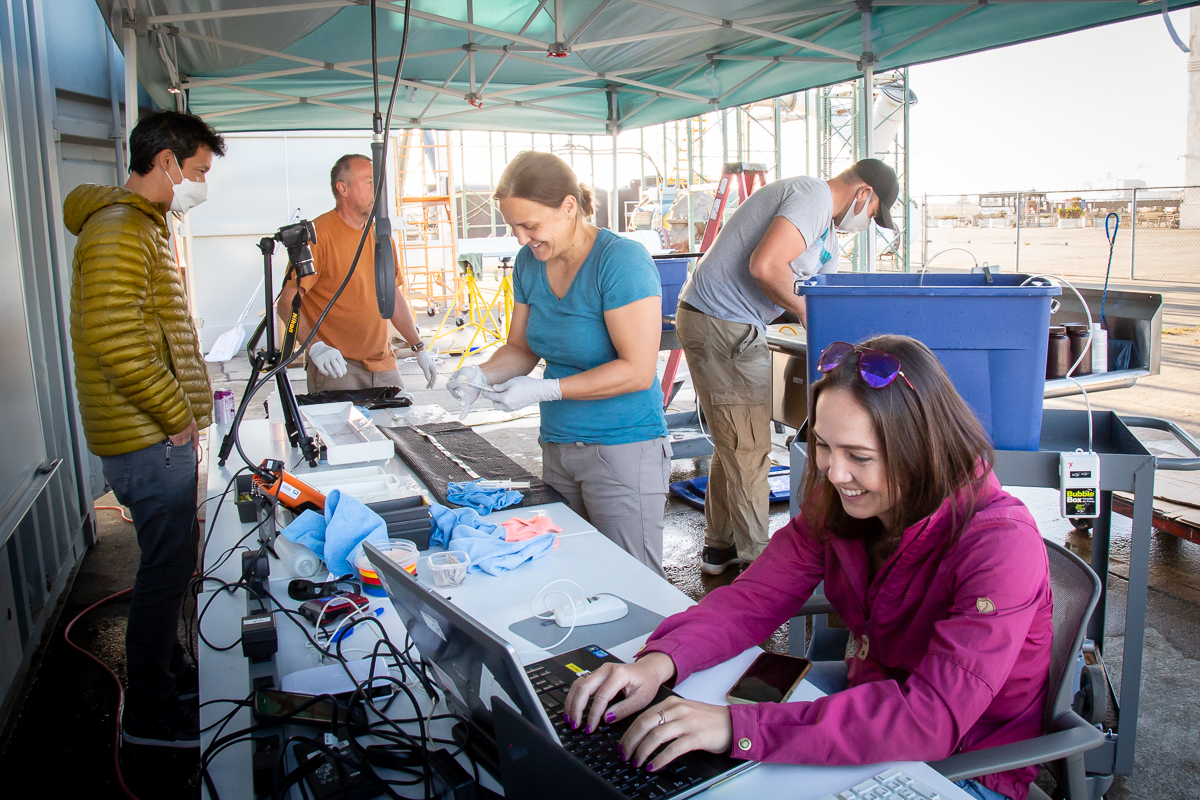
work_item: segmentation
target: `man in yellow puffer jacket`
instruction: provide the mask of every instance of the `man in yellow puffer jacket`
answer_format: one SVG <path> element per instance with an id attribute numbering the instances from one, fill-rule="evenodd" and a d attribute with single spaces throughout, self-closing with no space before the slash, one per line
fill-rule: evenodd
<path id="1" fill-rule="evenodd" d="M 168 210 L 183 213 L 206 198 L 205 176 L 215 155 L 224 155 L 224 140 L 197 117 L 168 110 L 145 116 L 133 130 L 130 143 L 130 176 L 124 188 L 83 184 L 71 192 L 63 205 L 66 228 L 78 238 L 73 263 L 70 326 L 80 413 L 89 449 L 102 458 L 104 474 L 118 501 L 130 509 L 142 555 L 130 606 L 126 640 L 129 690 L 121 732 L 126 742 L 171 747 L 199 747 L 196 671 L 176 638 L 182 600 L 196 566 L 199 531 L 196 519 L 199 430 L 211 423 L 210 383 L 169 243 Z"/>

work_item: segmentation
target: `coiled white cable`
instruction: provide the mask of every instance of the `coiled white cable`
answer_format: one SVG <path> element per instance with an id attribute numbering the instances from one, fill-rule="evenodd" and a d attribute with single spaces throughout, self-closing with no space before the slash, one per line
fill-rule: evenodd
<path id="1" fill-rule="evenodd" d="M 559 594 L 563 595 L 571 606 L 572 614 L 571 624 L 566 634 L 557 642 L 548 646 L 526 651 L 518 651 L 518 655 L 534 654 L 549 651 L 567 641 L 573 632 L 576 625 L 578 610 L 569 593 L 563 590 L 554 590 L 543 596 L 548 589 L 558 583 L 567 583 L 579 589 L 581 599 L 587 596 L 582 587 L 575 581 L 568 579 L 558 579 L 545 585 L 535 595 L 530 604 L 530 613 L 539 619 L 547 620 L 553 618 L 554 613 L 547 601 L 549 596 Z M 543 611 L 539 613 L 533 608 L 539 597 L 542 598 Z"/>

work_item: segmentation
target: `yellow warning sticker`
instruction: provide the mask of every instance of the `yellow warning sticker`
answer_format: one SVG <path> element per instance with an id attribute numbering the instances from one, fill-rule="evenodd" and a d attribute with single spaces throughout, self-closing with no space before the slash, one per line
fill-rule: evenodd
<path id="1" fill-rule="evenodd" d="M 565 666 L 573 672 L 578 675 L 583 673 L 587 671 L 573 663 L 567 663 Z"/>

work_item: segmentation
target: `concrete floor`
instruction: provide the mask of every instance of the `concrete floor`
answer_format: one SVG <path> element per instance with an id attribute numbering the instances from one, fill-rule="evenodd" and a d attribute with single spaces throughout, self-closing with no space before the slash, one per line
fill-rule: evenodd
<path id="1" fill-rule="evenodd" d="M 91 797 L 122 797 L 112 771 L 112 726 L 116 698 L 110 677 L 61 644 L 61 626 L 92 602 L 131 584 L 138 556 L 132 529 L 113 512 L 99 511 L 100 541 L 84 558 L 54 636 L 45 651 L 20 714 L 0 756 L 6 775 L 23 774 L 29 763 L 43 763 L 47 741 L 74 766 L 56 777 L 62 796 L 87 791 Z M 1200 571 L 1200 547 L 1162 533 L 1154 533 L 1136 767 L 1132 776 L 1118 779 L 1106 797 L 1193 800 L 1200 796 Z M 1093 396 L 1093 407 L 1167 417 L 1200 436 L 1200 395 L 1195 384 L 1200 360 L 1200 332 L 1164 337 L 1163 372 L 1130 389 Z M 671 582 L 697 600 L 732 576 L 706 577 L 698 569 L 704 522 L 702 513 L 672 498 L 666 512 L 664 567 Z M 200 789 L 196 755 L 125 746 L 121 755 L 127 780 L 139 797 L 195 797 Z M 1105 657 L 1114 681 L 1119 681 L 1130 529 L 1128 519 L 1114 516 Z M 492 411 L 473 416 L 478 432 L 524 467 L 540 474 L 536 416 L 507 421 Z M 123 674 L 124 605 L 117 602 L 96 611 L 75 629 L 75 639 Z M 1087 559 L 1091 540 L 1058 517 L 1056 492 L 1023 489 L 1017 494 L 1029 505 L 1046 537 L 1063 543 Z M 1196 326 L 1200 321 L 1200 287 L 1169 287 L 1164 327 Z M 425 391 L 415 363 L 400 364 L 417 404 L 438 404 L 453 412 L 458 405 L 442 387 Z M 229 387 L 240 397 L 249 370 L 243 358 L 221 365 L 209 365 L 214 388 Z M 673 482 L 707 472 L 707 459 L 674 461 Z M 787 626 L 765 643 L 770 649 L 787 650 Z M 787 522 L 786 504 L 772 509 L 771 530 Z M 783 436 L 776 434 L 775 462 L 788 463 Z M 673 404 L 682 411 L 694 403 L 686 387 Z M 304 391 L 303 370 L 291 370 L 295 391 Z M 1083 407 L 1075 398 L 1049 402 L 1049 406 Z M 261 404 L 255 403 L 247 418 L 263 417 Z M 1156 290 L 1133 283 L 1130 290 Z M 448 375 L 456 360 L 441 368 Z"/>

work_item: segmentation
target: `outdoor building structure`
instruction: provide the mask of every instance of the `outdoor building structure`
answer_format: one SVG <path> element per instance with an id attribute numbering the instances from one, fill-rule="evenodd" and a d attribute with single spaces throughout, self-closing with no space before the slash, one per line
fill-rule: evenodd
<path id="1" fill-rule="evenodd" d="M 361 51 L 338 56 L 330 45 L 348 30 L 362 31 L 367 10 L 353 0 L 288 15 L 246 14 L 252 4 L 212 2 L 207 13 L 181 1 L 120 3 L 115 0 L 0 0 L 0 289 L 7 333 L 1 353 L 9 454 L 0 470 L 0 612 L 0 665 L 0 718 L 10 712 L 75 567 L 94 538 L 93 499 L 105 490 L 99 468 L 84 446 L 76 410 L 64 305 L 73 243 L 61 220 L 62 197 L 82 182 L 119 183 L 127 172 L 124 138 L 140 108 L 186 105 L 225 132 L 334 130 L 364 139 L 370 123 L 369 61 Z M 615 137 L 626 131 L 852 80 L 866 81 L 857 94 L 858 125 L 849 141 L 853 152 L 875 152 L 874 126 L 860 124 L 869 117 L 875 70 L 897 70 L 914 63 L 1159 12 L 1134 1 L 955 6 L 823 4 L 819 14 L 783 2 L 748 21 L 739 17 L 743 3 L 658 3 L 619 0 L 586 4 L 504 3 L 503 13 L 471 22 L 422 10 L 414 14 L 413 69 L 401 82 L 394 127 L 557 131 Z M 193 260 L 188 221 L 180 232 L 182 262 L 191 292 L 205 264 Z M 1144 202 L 1179 209 L 1180 227 L 1190 227 L 1187 200 L 1147 197 Z M 393 70 L 399 45 L 390 25 L 380 71 Z M 1048 204 L 1034 195 L 1025 211 L 1049 212 Z M 1196 157 L 1188 156 L 1188 186 L 1196 185 Z M 289 221 L 282 209 L 261 234 Z M 381 3 L 389 16 L 403 11 L 403 3 Z M 1191 95 L 1196 95 L 1200 72 L 1191 72 Z M 1018 11 L 1025 15 L 1018 24 L 1002 22 Z M 564 76 L 545 81 L 550 67 Z"/>

